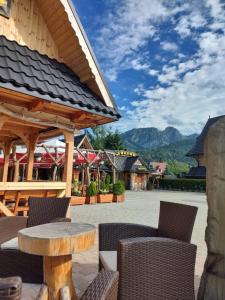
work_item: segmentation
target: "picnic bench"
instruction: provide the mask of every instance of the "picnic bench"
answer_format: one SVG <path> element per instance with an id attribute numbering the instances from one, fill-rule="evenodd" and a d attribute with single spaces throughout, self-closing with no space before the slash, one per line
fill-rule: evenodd
<path id="1" fill-rule="evenodd" d="M 28 203 L 28 198 L 32 196 L 33 197 L 48 197 L 63 196 L 63 191 L 65 191 L 66 183 L 64 182 L 34 181 L 36 182 L 30 181 L 25 182 L 12 182 L 0 183 L 0 215 L 9 216 L 17 215 L 20 213 L 25 214 L 29 210 Z"/>

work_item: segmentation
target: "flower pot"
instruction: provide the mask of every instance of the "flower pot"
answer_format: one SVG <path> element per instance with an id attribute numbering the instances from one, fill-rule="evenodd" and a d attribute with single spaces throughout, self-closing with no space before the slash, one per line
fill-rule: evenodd
<path id="1" fill-rule="evenodd" d="M 97 202 L 100 203 L 111 203 L 113 200 L 113 194 L 98 194 L 97 197 Z"/>
<path id="2" fill-rule="evenodd" d="M 97 196 L 86 196 L 86 204 L 93 204 L 97 203 Z"/>
<path id="3" fill-rule="evenodd" d="M 124 194 L 122 195 L 113 195 L 113 202 L 123 202 L 125 199 L 125 195 Z"/>
<path id="4" fill-rule="evenodd" d="M 76 205 L 80 205 L 85 204 L 86 198 L 87 197 L 81 196 L 72 196 L 71 199 L 70 205 L 73 205 L 71 206 Z"/>

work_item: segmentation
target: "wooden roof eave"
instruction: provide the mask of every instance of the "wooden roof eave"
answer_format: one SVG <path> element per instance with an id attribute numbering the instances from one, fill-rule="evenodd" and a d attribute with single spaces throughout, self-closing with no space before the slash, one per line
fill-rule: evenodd
<path id="1" fill-rule="evenodd" d="M 29 137 L 32 135 L 38 134 L 39 138 L 39 141 L 42 141 L 62 135 L 65 130 L 68 132 L 70 131 L 74 134 L 75 129 L 78 129 L 89 126 L 91 121 L 93 122 L 92 126 L 96 125 L 96 121 L 88 120 L 88 125 L 83 123 L 84 121 L 77 122 L 77 120 L 72 121 L 61 117 L 59 118 L 51 114 L 47 114 L 41 110 L 39 111 L 32 112 L 22 106 L 18 106 L 6 103 L 0 103 L 0 110 L 1 113 L 0 118 L 0 148 L 3 148 L 6 143 L 12 142 L 15 144 L 19 145 L 23 144 L 27 145 L 29 142 Z M 61 121 L 66 120 L 68 123 L 63 124 Z M 56 121 L 50 120 L 55 117 Z M 101 121 L 105 124 L 105 120 Z M 12 110 L 13 107 L 16 110 Z M 46 121 L 46 119 L 51 121 Z M 101 123 L 100 119 L 99 123 Z"/>
<path id="2" fill-rule="evenodd" d="M 48 5 L 44 1 L 38 0 L 37 2 L 40 10 L 59 50 L 60 56 L 65 63 L 80 77 L 81 82 L 85 83 L 97 94 L 101 97 L 107 106 L 117 108 L 116 104 L 109 90 L 96 58 L 87 37 L 71 0 L 60 0 L 56 1 L 52 0 L 48 0 Z M 62 17 L 54 17 L 52 13 L 52 6 L 55 8 L 55 15 L 59 15 Z M 64 28 L 63 34 L 60 33 L 62 28 Z M 51 5 L 50 1 L 52 1 L 52 5 Z"/>

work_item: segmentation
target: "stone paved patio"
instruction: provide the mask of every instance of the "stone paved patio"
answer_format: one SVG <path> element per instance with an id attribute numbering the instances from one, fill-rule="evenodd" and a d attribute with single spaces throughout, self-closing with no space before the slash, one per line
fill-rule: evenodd
<path id="1" fill-rule="evenodd" d="M 199 193 L 175 192 L 161 191 L 153 191 L 149 192 L 126 192 L 126 201 L 122 203 L 102 204 L 78 206 L 73 207 L 71 212 L 73 221 L 76 222 L 85 222 L 97 225 L 100 223 L 109 222 L 129 222 L 157 226 L 160 200 L 183 203 L 198 206 L 198 212 L 193 234 L 192 242 L 198 246 L 196 268 L 196 292 L 198 287 L 206 255 L 206 246 L 204 240 L 204 236 L 207 214 L 207 206 L 205 194 Z M 82 293 L 97 274 L 98 270 L 97 239 L 95 245 L 90 251 L 74 256 L 74 279 L 78 294 L 81 295 Z"/>
<path id="2" fill-rule="evenodd" d="M 198 206 L 198 212 L 193 234 L 192 242 L 198 246 L 196 268 L 196 292 L 199 284 L 199 280 L 201 275 L 206 254 L 206 246 L 204 240 L 204 235 L 206 223 L 207 211 L 207 206 L 205 194 L 199 193 L 173 192 L 163 191 L 152 191 L 150 192 L 126 192 L 126 201 L 123 203 L 101 204 L 77 206 L 72 207 L 71 212 L 72 220 L 75 222 L 91 223 L 97 226 L 99 223 L 110 222 L 129 222 L 157 226 L 160 200 L 183 203 Z M 89 284 L 94 278 L 98 271 L 98 252 L 97 237 L 94 247 L 90 250 L 84 253 L 78 254 L 73 257 L 74 261 L 73 274 L 74 282 L 77 290 L 78 296 L 81 296 Z M 28 300 L 35 299 L 37 292 L 37 288 L 34 287 L 28 291 L 24 289 L 22 300 Z"/>

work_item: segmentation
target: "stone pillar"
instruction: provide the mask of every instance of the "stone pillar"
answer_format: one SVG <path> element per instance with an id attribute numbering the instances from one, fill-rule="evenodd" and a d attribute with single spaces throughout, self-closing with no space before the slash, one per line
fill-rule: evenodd
<path id="1" fill-rule="evenodd" d="M 225 300 L 225 117 L 215 123 L 209 130 L 205 143 L 205 148 L 204 152 L 207 171 L 207 191 L 208 213 L 207 226 L 205 235 L 205 239 L 207 244 L 208 252 L 207 258 L 205 264 L 204 272 L 202 276 L 198 296 L 198 300 Z"/>

